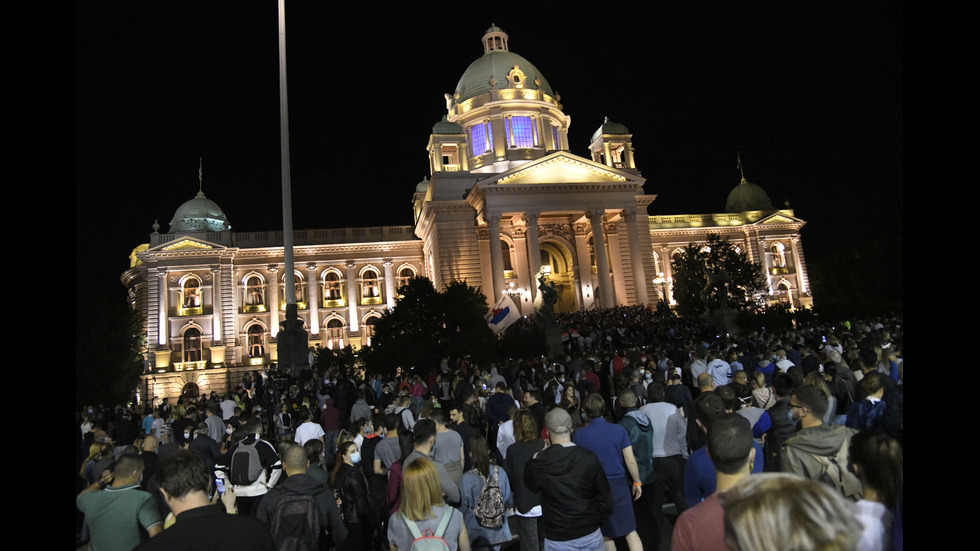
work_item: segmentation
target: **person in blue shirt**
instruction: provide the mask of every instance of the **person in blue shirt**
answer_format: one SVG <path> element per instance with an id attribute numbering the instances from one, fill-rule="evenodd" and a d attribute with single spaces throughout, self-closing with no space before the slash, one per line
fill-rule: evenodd
<path id="1" fill-rule="evenodd" d="M 619 425 L 608 422 L 604 417 L 607 411 L 605 401 L 598 393 L 591 393 L 583 403 L 583 410 L 589 421 L 587 425 L 574 432 L 572 440 L 575 444 L 596 454 L 608 479 L 613 501 L 613 513 L 600 527 L 607 549 L 615 538 L 625 536 L 630 551 L 639 551 L 644 548 L 637 532 L 632 502 L 642 497 L 642 482 L 630 439 L 626 429 Z"/>

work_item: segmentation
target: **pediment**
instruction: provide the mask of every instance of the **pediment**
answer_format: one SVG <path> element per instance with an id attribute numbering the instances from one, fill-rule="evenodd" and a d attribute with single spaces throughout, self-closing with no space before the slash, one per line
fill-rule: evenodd
<path id="1" fill-rule="evenodd" d="M 796 224 L 802 222 L 802 221 L 794 217 L 789 216 L 778 212 L 756 222 L 757 225 L 775 225 Z"/>
<path id="2" fill-rule="evenodd" d="M 226 247 L 203 240 L 184 236 L 159 245 L 149 249 L 149 252 L 165 252 L 188 251 L 213 250 L 218 249 L 225 249 Z"/>
<path id="3" fill-rule="evenodd" d="M 515 185 L 564 184 L 585 183 L 591 184 L 641 182 L 640 178 L 632 174 L 612 168 L 596 162 L 564 152 L 558 152 L 541 159 L 523 165 L 479 182 L 480 184 Z"/>

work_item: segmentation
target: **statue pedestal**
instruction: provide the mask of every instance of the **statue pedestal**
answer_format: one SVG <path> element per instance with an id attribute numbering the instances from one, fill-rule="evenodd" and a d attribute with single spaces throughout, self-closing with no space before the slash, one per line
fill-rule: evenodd
<path id="1" fill-rule="evenodd" d="M 710 322 L 719 333 L 731 334 L 738 333 L 740 329 L 737 323 L 737 310 L 725 306 L 725 307 L 712 311 L 707 317 Z"/>
<path id="2" fill-rule="evenodd" d="M 545 324 L 544 331 L 546 341 L 548 348 L 548 356 L 553 359 L 557 357 L 562 357 L 564 350 L 561 337 L 561 332 L 558 326 L 553 322 Z"/>

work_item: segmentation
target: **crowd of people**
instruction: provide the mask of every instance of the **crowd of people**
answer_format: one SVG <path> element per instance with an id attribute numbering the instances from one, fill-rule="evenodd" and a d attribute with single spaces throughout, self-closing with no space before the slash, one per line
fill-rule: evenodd
<path id="1" fill-rule="evenodd" d="M 231 391 L 163 399 L 147 412 L 127 407 L 86 406 L 78 415 L 80 543 L 99 549 L 227 548 L 244 549 L 410 549 L 419 536 L 439 536 L 452 550 L 639 549 L 707 550 L 714 549 L 903 549 L 903 329 L 900 317 L 720 336 L 701 323 L 666 319 L 640 306 L 559 315 L 566 352 L 561 358 L 515 358 L 487 366 L 474 365 L 468 357 L 445 359 L 438 368 L 388 378 L 371 373 L 356 381 L 332 369 L 291 377 L 274 370 L 247 372 Z"/>

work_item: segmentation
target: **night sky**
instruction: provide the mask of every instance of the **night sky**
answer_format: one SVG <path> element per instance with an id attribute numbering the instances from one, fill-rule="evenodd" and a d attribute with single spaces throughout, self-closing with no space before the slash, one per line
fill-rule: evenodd
<path id="1" fill-rule="evenodd" d="M 776 205 L 789 204 L 807 223 L 802 232 L 807 261 L 812 264 L 847 242 L 901 244 L 903 208 L 903 17 L 901 1 L 756 2 L 532 3 L 492 9 L 459 2 L 333 2 L 307 0 L 286 2 L 292 192 L 295 229 L 412 224 L 411 200 L 415 185 L 429 172 L 425 147 L 432 127 L 445 113 L 444 93 L 451 93 L 468 65 L 483 54 L 481 36 L 493 22 L 508 33 L 510 50 L 528 59 L 546 76 L 571 119 L 571 152 L 588 158 L 588 141 L 605 117 L 629 126 L 647 193 L 658 195 L 650 214 L 723 212 L 726 195 L 739 181 L 736 152 L 740 152 L 746 177 L 766 190 Z M 126 293 L 119 280 L 133 247 L 146 242 L 155 219 L 165 232 L 176 209 L 197 193 L 199 158 L 203 157 L 203 191 L 225 210 L 235 231 L 281 230 L 277 6 L 275 1 L 198 1 L 76 2 L 76 270 L 86 292 Z"/>

